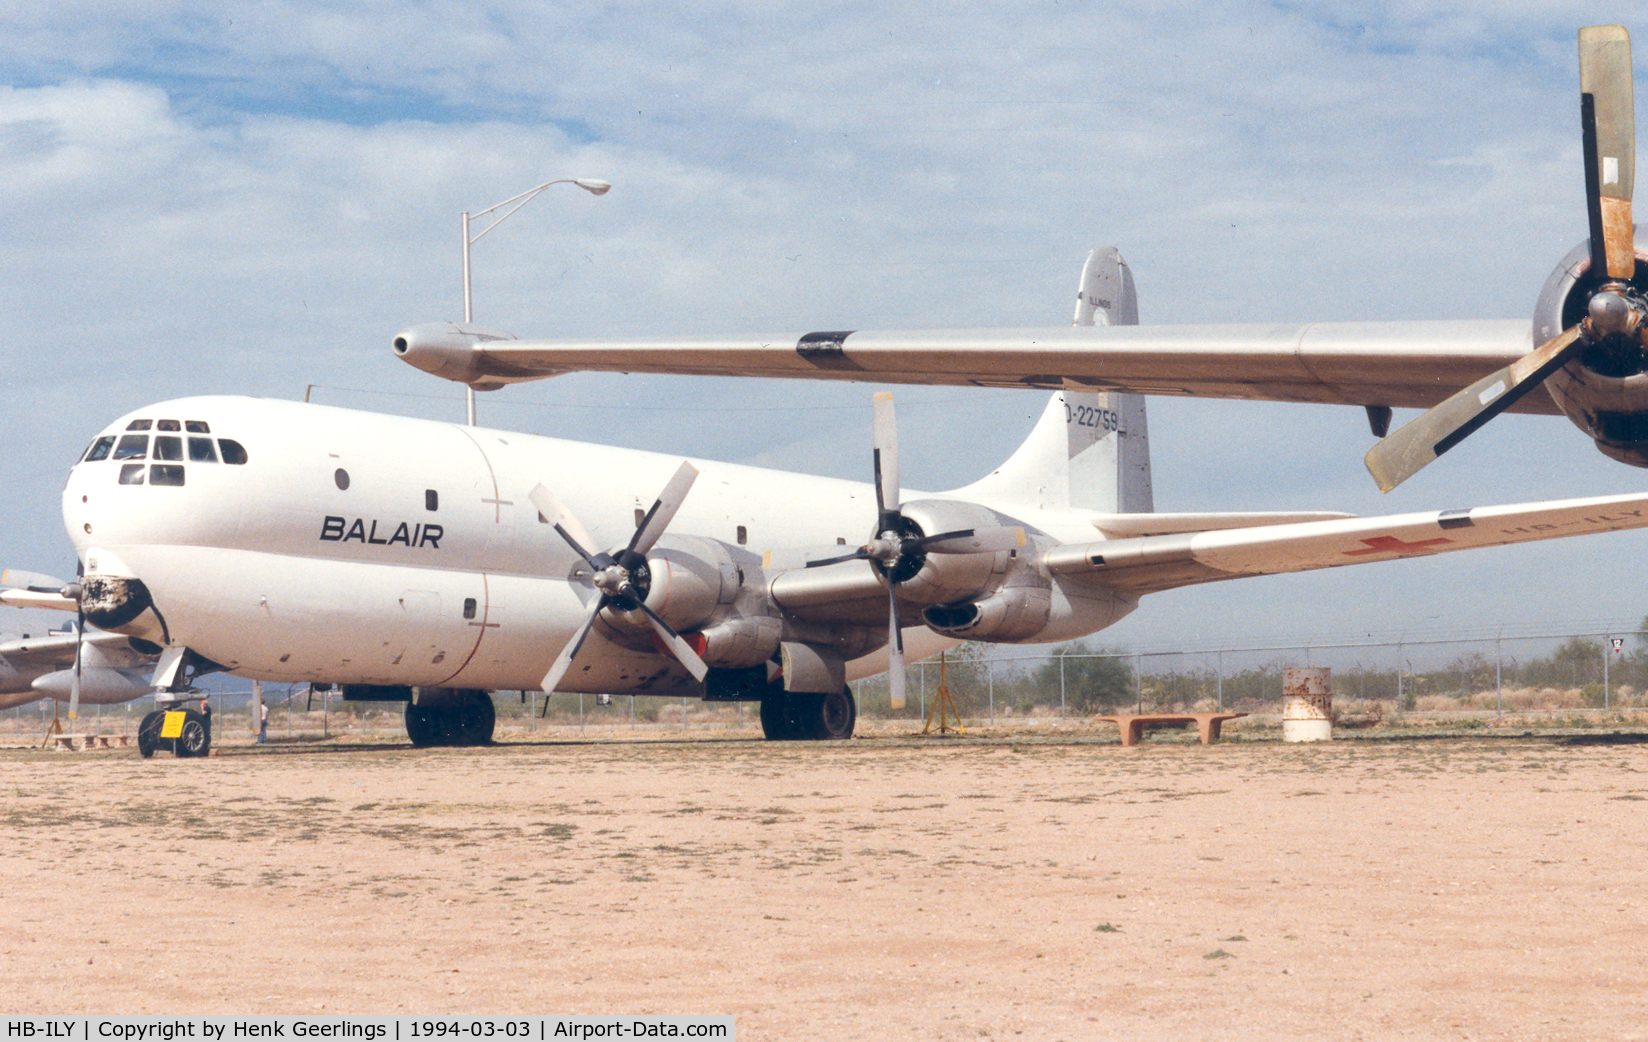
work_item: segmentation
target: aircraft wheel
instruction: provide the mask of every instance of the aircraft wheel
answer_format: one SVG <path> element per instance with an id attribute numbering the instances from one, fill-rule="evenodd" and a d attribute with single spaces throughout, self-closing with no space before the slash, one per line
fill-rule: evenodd
<path id="1" fill-rule="evenodd" d="M 181 732 L 175 742 L 174 751 L 176 756 L 181 758 L 203 757 L 209 755 L 211 737 L 209 723 L 203 716 L 191 710 L 187 712 Z"/>
<path id="2" fill-rule="evenodd" d="M 484 691 L 472 691 L 468 699 L 447 709 L 453 720 L 454 744 L 471 745 L 486 745 L 492 742 L 496 719 L 495 706 L 489 694 Z"/>
<path id="3" fill-rule="evenodd" d="M 409 739 L 414 747 L 422 748 L 438 744 L 440 730 L 436 725 L 437 718 L 433 707 L 416 705 L 409 703 L 404 712 L 404 721 Z"/>
<path id="4" fill-rule="evenodd" d="M 163 713 L 159 711 L 154 711 L 145 715 L 140 722 L 137 732 L 137 745 L 140 756 L 146 759 L 151 758 L 157 749 L 158 737 L 162 725 Z"/>
<path id="5" fill-rule="evenodd" d="M 825 740 L 844 740 L 852 737 L 856 721 L 856 701 L 850 688 L 844 686 L 840 691 L 816 697 L 819 701 L 817 718 L 815 718 L 814 737 Z"/>

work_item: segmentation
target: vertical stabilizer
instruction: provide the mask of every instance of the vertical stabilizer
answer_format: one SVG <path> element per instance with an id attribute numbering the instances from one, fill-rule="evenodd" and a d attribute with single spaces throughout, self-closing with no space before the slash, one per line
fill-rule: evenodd
<path id="1" fill-rule="evenodd" d="M 963 491 L 971 495 L 1019 502 L 1050 510 L 1086 510 L 1107 514 L 1152 512 L 1153 506 L 1144 397 L 1137 394 L 1068 390 L 1055 392 L 1030 436 L 999 469 Z M 1091 251 L 1082 271 L 1074 319 L 1076 325 L 1136 325 L 1139 317 L 1132 274 L 1114 246 Z"/>

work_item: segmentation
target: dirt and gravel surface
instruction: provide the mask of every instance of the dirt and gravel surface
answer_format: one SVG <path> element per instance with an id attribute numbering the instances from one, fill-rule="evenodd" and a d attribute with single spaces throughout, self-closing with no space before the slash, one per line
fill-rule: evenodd
<path id="1" fill-rule="evenodd" d="M 363 744 L 228 746 L 207 760 L 139 759 L 134 752 L 1 752 L 0 1005 L 12 1013 L 733 1013 L 741 1039 L 1624 1039 L 1648 1037 L 1648 915 L 1644 912 L 1648 746 L 1636 735 L 1366 738 L 1305 746 L 1241 737 L 1208 747 L 1158 737 L 1126 750 L 1109 734 L 777 744 L 745 739 L 532 741 L 451 752 Z"/>

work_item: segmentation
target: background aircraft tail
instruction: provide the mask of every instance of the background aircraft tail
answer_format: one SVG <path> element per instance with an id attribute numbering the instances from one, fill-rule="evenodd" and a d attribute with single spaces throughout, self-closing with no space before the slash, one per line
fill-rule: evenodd
<path id="1" fill-rule="evenodd" d="M 1032 433 L 1007 461 L 989 475 L 964 490 L 968 495 L 1013 501 L 1049 510 L 1088 510 L 1104 514 L 1136 514 L 1154 511 L 1144 396 L 1135 394 L 1066 390 L 1054 392 Z M 1091 251 L 1082 270 L 1073 324 L 1138 325 L 1138 314 L 1133 275 L 1114 246 Z"/>

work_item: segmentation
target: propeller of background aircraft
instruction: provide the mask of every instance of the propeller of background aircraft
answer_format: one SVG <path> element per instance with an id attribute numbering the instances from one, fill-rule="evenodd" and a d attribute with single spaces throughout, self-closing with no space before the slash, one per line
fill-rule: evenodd
<path id="1" fill-rule="evenodd" d="M 1579 31 L 1582 130 L 1590 236 L 1589 295 L 1586 317 L 1520 359 L 1460 391 L 1376 444 L 1364 460 L 1382 491 L 1389 491 L 1505 410 L 1584 349 L 1634 353 L 1643 350 L 1648 301 L 1630 284 L 1636 272 L 1632 201 L 1634 173 L 1634 103 L 1629 35 L 1621 25 L 1586 27 Z"/>
<path id="2" fill-rule="evenodd" d="M 891 708 L 898 709 L 905 705 L 906 686 L 905 665 L 897 587 L 918 573 L 927 553 L 991 553 L 1025 546 L 1024 531 L 1019 527 L 970 528 L 923 536 L 919 526 L 902 513 L 898 467 L 897 429 L 892 394 L 878 391 L 873 400 L 873 465 L 877 503 L 877 522 L 871 540 L 848 554 L 806 562 L 806 568 L 820 567 L 852 560 L 868 560 L 886 583 L 889 594 L 889 691 Z"/>
<path id="3" fill-rule="evenodd" d="M 641 610 L 662 643 L 696 679 L 702 681 L 709 669 L 692 647 L 644 602 L 650 580 L 646 555 L 666 530 L 699 473 L 690 463 L 684 462 L 639 523 L 627 546 L 614 552 L 592 553 L 585 548 L 595 543 L 573 513 L 543 484 L 536 485 L 529 497 L 538 510 L 590 568 L 590 580 L 599 595 L 591 599 L 583 622 L 573 639 L 567 643 L 543 679 L 542 689 L 550 693 L 564 676 L 603 607 L 623 612 Z"/>

